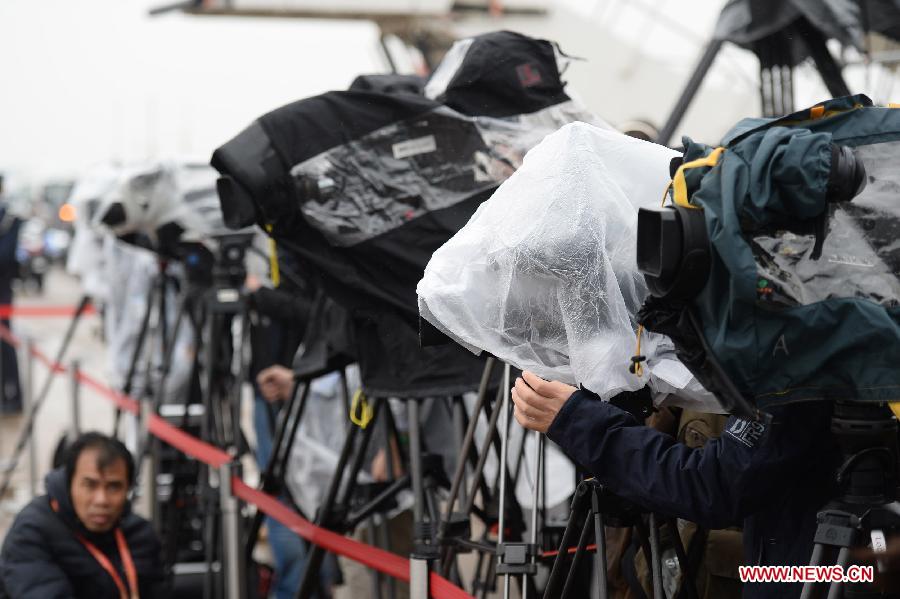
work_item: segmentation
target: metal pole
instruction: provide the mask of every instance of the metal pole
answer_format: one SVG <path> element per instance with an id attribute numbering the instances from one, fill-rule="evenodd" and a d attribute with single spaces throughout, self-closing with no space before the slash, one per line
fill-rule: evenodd
<path id="1" fill-rule="evenodd" d="M 681 121 L 700 87 L 706 74 L 713 63 L 716 56 L 721 48 L 723 41 L 718 39 L 714 39 L 709 42 L 696 67 L 671 113 L 659 134 L 656 143 L 667 145 Z"/>
<path id="2" fill-rule="evenodd" d="M 465 420 L 465 408 L 462 396 L 453 402 L 452 408 L 453 414 L 453 421 L 455 436 L 458 443 L 458 453 L 459 459 L 462 464 L 463 480 L 465 477 L 466 467 L 468 463 L 468 448 L 464 444 L 467 428 Z M 462 485 L 459 489 L 460 495 L 460 501 L 464 504 L 466 500 L 466 485 Z M 452 513 L 452 505 L 448 505 L 448 513 Z"/>
<path id="3" fill-rule="evenodd" d="M 222 526 L 223 558 L 225 582 L 225 598 L 230 599 L 242 599 L 244 592 L 244 568 L 241 560 L 240 531 L 240 512 L 237 498 L 233 495 L 232 486 L 232 477 L 236 467 L 236 463 L 227 463 L 219 467 L 219 484 Z"/>
<path id="4" fill-rule="evenodd" d="M 424 515 L 425 511 L 423 483 L 422 479 L 421 446 L 419 424 L 419 402 L 410 398 L 407 402 L 409 422 L 408 426 L 409 436 L 409 458 L 413 495 L 414 526 L 417 530 L 414 534 L 414 543 L 424 543 L 421 533 L 424 529 Z M 414 554 L 410 556 L 410 598 L 415 599 L 428 599 L 428 584 L 429 564 L 427 560 L 416 554 L 414 549 Z M 386 451 L 391 451 L 389 446 Z"/>
<path id="5" fill-rule="evenodd" d="M 76 439 L 81 434 L 80 403 L 80 364 L 78 360 L 73 360 L 70 371 L 71 391 L 72 433 L 72 440 Z"/>
<path id="6" fill-rule="evenodd" d="M 603 516 L 600 510 L 599 501 L 596 488 L 594 488 L 591 495 L 592 507 L 592 515 L 594 519 L 595 539 L 597 547 L 595 553 L 595 567 L 597 579 L 598 591 L 598 597 L 601 599 L 608 599 L 607 561 L 605 527 Z"/>
<path id="7" fill-rule="evenodd" d="M 502 397 L 503 423 L 501 427 L 501 454 L 498 469 L 500 474 L 498 548 L 502 551 L 504 539 L 506 496 L 506 482 L 509 422 L 510 378 L 510 364 L 504 364 Z M 510 599 L 510 574 L 504 574 L 503 599 Z M 498 553 L 498 563 L 502 561 L 502 553 Z"/>
<path id="8" fill-rule="evenodd" d="M 658 523 L 658 518 L 654 512 L 650 512 L 649 517 L 649 530 L 651 554 L 651 566 L 653 589 L 653 599 L 665 599 L 662 582 L 660 542 Z"/>
<path id="9" fill-rule="evenodd" d="M 146 470 L 147 474 L 147 486 L 148 514 L 158 535 L 162 534 L 161 526 L 162 524 L 158 515 L 157 463 L 155 463 L 156 457 L 152 452 L 140 452 L 136 454 L 142 459 L 146 456 L 149 463 Z M 140 411 L 139 416 L 139 435 L 141 439 L 150 440 L 149 422 L 154 412 L 152 402 L 145 400 L 139 400 L 139 407 Z"/>
<path id="10" fill-rule="evenodd" d="M 32 338 L 27 337 L 24 344 L 25 352 L 25 391 L 24 396 L 27 413 L 32 411 L 35 400 L 34 391 L 34 342 Z M 29 436 L 28 447 L 29 479 L 29 489 L 32 497 L 37 496 L 37 456 L 36 443 L 34 438 L 34 434 Z"/>
<path id="11" fill-rule="evenodd" d="M 534 431 L 535 440 L 534 463 L 534 474 L 533 502 L 532 506 L 530 540 L 531 544 L 536 550 L 538 539 L 538 525 L 539 503 L 541 495 L 540 489 L 543 483 L 541 475 L 543 466 L 544 435 L 537 431 Z M 523 574 L 522 583 L 522 599 L 528 599 L 529 593 L 529 585 L 526 584 L 527 574 Z M 532 556 L 531 561 L 535 562 L 537 556 Z"/>

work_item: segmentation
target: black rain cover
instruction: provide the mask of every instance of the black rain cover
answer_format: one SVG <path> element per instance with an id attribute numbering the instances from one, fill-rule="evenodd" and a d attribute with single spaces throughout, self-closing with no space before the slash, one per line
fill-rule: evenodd
<path id="1" fill-rule="evenodd" d="M 362 91 L 331 92 L 290 104 L 267 114 L 214 153 L 212 163 L 223 174 L 230 175 L 256 200 L 259 223 L 269 225 L 279 245 L 292 251 L 321 278 L 326 293 L 349 310 L 364 387 L 369 395 L 415 397 L 460 394 L 478 387 L 484 359 L 455 344 L 422 348 L 418 345 L 416 286 L 432 253 L 463 226 L 476 209 L 516 167 L 493 146 L 509 148 L 505 136 L 521 134 L 522 126 L 498 120 L 466 118 L 437 102 L 412 94 L 402 85 L 397 93 Z M 476 38 L 470 50 L 444 94 L 457 110 L 468 110 L 478 116 L 501 117 L 530 113 L 567 101 L 551 44 L 503 32 Z M 502 140 L 488 146 L 484 139 Z M 463 73 L 476 73 L 470 81 Z"/>

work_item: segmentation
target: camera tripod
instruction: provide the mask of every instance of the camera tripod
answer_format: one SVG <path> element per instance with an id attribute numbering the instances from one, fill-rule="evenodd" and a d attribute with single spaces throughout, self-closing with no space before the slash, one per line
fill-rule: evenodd
<path id="1" fill-rule="evenodd" d="M 898 423 L 886 406 L 877 404 L 872 405 L 837 401 L 834 407 L 831 429 L 840 447 L 841 465 L 835 474 L 840 495 L 817 514 L 818 523 L 810 565 L 819 566 L 831 561 L 845 569 L 851 562 L 851 548 L 867 546 L 871 542 L 876 551 L 884 551 L 884 535 L 900 532 L 900 504 L 897 500 L 898 466 Z M 883 594 L 866 583 L 854 583 L 832 582 L 828 590 L 828 599 L 843 597 L 855 599 L 881 598 Z M 821 595 L 823 584 L 805 583 L 800 599 L 812 599 Z"/>
<path id="2" fill-rule="evenodd" d="M 245 445 L 240 428 L 240 383 L 246 376 L 246 362 L 243 358 L 247 334 L 246 299 L 240 289 L 244 278 L 242 265 L 212 263 L 212 255 L 204 249 L 184 257 L 186 275 L 184 282 L 168 273 L 168 257 L 159 256 L 159 269 L 148 290 L 148 297 L 123 389 L 123 393 L 132 393 L 139 371 L 144 377 L 137 396 L 141 403 L 139 418 L 142 424 L 135 453 L 137 469 L 149 455 L 148 495 L 152 520 L 164 538 L 164 563 L 178 572 L 179 564 L 196 564 L 187 570 L 202 572 L 204 598 L 218 596 L 224 587 L 224 568 L 215 568 L 221 561 L 220 540 L 223 534 L 219 511 L 218 474 L 176 452 L 166 458 L 161 442 L 149 434 L 146 424 L 151 415 L 162 415 L 164 405 L 174 418 L 180 418 L 179 427 L 184 430 L 194 428 L 201 438 L 237 456 Z M 195 348 L 183 404 L 171 400 L 167 383 L 171 374 L 179 337 L 187 319 L 194 332 Z M 179 295 L 174 319 L 170 318 L 169 297 L 172 291 Z M 117 411 L 114 431 L 118 432 L 120 415 Z M 197 558 L 202 559 L 203 568 L 196 568 Z M 236 324 L 241 333 L 231 335 Z"/>
<path id="3" fill-rule="evenodd" d="M 536 436 L 533 481 L 533 502 L 530 543 L 511 542 L 511 538 L 520 538 L 525 530 L 523 513 L 512 490 L 524 463 L 526 434 L 522 434 L 511 473 L 509 467 L 510 404 L 509 399 L 510 366 L 504 365 L 503 378 L 492 407 L 488 399 L 491 393 L 489 388 L 497 361 L 492 357 L 487 357 L 477 397 L 463 434 L 458 460 L 444 513 L 441 518 L 437 540 L 440 547 L 440 572 L 461 584 L 455 558 L 462 552 L 478 551 L 472 591 L 484 595 L 495 588 L 497 576 L 503 576 L 504 594 L 508 597 L 511 577 L 521 574 L 522 593 L 525 597 L 536 594 L 531 575 L 534 571 L 533 552 L 537 539 L 538 504 L 541 497 L 544 446 L 542 436 Z M 496 454 L 498 467 L 492 485 L 487 485 L 485 467 L 492 451 Z M 470 518 L 475 514 L 484 524 L 484 532 L 478 541 L 471 539 Z M 479 449 L 475 436 L 477 425 L 482 413 L 486 426 L 486 434 Z M 465 411 L 458 405 L 460 424 L 465 420 Z M 491 542 L 490 531 L 497 527 L 497 541 Z M 482 499 L 480 508 L 474 503 L 479 493 Z M 504 419 L 498 428 L 501 414 Z"/>
<path id="4" fill-rule="evenodd" d="M 585 553 L 589 550 L 588 542 L 593 532 L 595 547 L 593 569 L 595 580 L 595 598 L 604 599 L 608 597 L 606 542 L 605 527 L 633 528 L 637 534 L 638 542 L 649 560 L 652 579 L 652 599 L 665 599 L 662 582 L 662 562 L 659 529 L 661 522 L 657 514 L 645 510 L 612 494 L 592 477 L 579 482 L 573 497 L 570 516 L 555 555 L 550 575 L 543 595 L 544 599 L 566 599 L 576 592 L 576 574 Z M 682 592 L 676 596 L 692 599 L 699 599 L 688 553 L 683 546 L 674 517 L 664 520 L 672 533 L 675 552 L 682 569 Z M 572 549 L 576 533 L 580 534 L 573 554 Z"/>
<path id="5" fill-rule="evenodd" d="M 369 421 L 364 428 L 355 424 L 349 425 L 334 474 L 316 516 L 316 523 L 339 532 L 350 531 L 376 514 L 392 507 L 398 494 L 405 489 L 412 490 L 414 524 L 411 581 L 412 596 L 426 595 L 430 564 L 440 561 L 445 571 L 455 572 L 445 554 L 458 541 L 494 556 L 497 549 L 486 541 L 478 543 L 462 539 L 463 533 L 447 530 L 448 513 L 440 516 L 436 494 L 438 489 L 452 486 L 444 477 L 440 457 L 427 452 L 422 437 L 421 399 L 404 399 L 409 417 L 408 450 L 401 458 L 402 464 L 393 464 L 391 446 L 402 446 L 392 410 L 385 407 L 386 398 L 373 399 Z M 481 454 L 473 450 L 474 428 L 480 411 L 486 404 L 487 389 L 493 367 L 491 361 L 486 365 L 472 417 L 467 423 L 464 402 L 459 398 L 450 399 L 455 429 L 461 445 L 471 450 L 461 452 L 462 460 L 478 472 L 478 480 L 472 484 L 473 493 L 465 496 L 466 509 L 473 510 L 474 492 L 481 488 L 484 506 L 491 506 L 494 496 L 481 475 L 490 447 L 494 447 L 499 456 L 500 448 L 494 432 L 501 412 L 498 401 L 494 411 L 486 411 L 492 432 Z M 262 487 L 269 493 L 281 493 L 285 488 L 284 481 L 287 463 L 309 393 L 309 383 L 305 378 L 296 382 L 293 396 L 280 413 L 272 456 L 262 480 Z M 386 451 L 389 483 L 358 484 L 357 479 L 369 454 L 367 447 L 376 443 Z M 325 551 L 314 545 L 310 551 L 298 597 L 310 597 L 317 589 L 319 572 Z M 458 464 L 456 472 L 456 495 L 460 493 L 466 464 Z M 254 539 L 261 523 L 261 516 L 257 515 L 250 528 L 249 539 Z M 496 523 L 497 517 L 484 518 L 488 524 Z M 463 443 L 463 429 L 466 429 L 468 443 Z M 254 550 L 252 540 L 247 549 L 248 555 Z M 497 514 L 495 505 L 485 510 Z M 380 584 L 376 586 L 375 597 L 381 593 Z M 375 437 L 379 430 L 384 440 Z M 405 473 L 395 477 L 402 467 Z"/>

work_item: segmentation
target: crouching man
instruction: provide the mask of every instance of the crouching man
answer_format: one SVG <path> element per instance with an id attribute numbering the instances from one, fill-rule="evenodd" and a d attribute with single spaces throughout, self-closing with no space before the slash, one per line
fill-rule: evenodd
<path id="1" fill-rule="evenodd" d="M 46 598 L 61 599 L 153 599 L 164 596 L 164 579 L 159 542 L 149 522 L 131 512 L 128 494 L 134 482 L 134 460 L 122 443 L 99 433 L 87 433 L 78 438 L 71 446 L 64 466 L 48 474 L 46 478 L 47 495 L 37 497 L 19 513 L 7 535 L 0 552 L 0 596 L 12 599 Z"/>

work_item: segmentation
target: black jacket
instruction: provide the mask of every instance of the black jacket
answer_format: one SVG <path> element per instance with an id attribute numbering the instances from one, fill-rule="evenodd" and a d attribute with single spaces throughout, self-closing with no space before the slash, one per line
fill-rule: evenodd
<path id="1" fill-rule="evenodd" d="M 34 499 L 17 516 L 4 541 L 0 555 L 0 596 L 12 599 L 119 599 L 119 593 L 113 580 L 75 536 L 76 531 L 100 549 L 109 559 L 123 581 L 127 581 L 112 532 L 97 534 L 88 532 L 78 520 L 70 499 L 65 472 L 60 468 L 49 473 L 45 479 L 48 494 Z M 156 599 L 164 596 L 164 577 L 161 559 L 161 546 L 149 522 L 131 512 L 128 505 L 119 525 L 124 534 L 137 571 L 141 599 Z M 58 501 L 58 513 L 51 508 L 51 499 Z"/>
<path id="2" fill-rule="evenodd" d="M 573 459 L 617 495 L 655 512 L 684 518 L 711 529 L 743 525 L 744 555 L 746 565 L 809 565 L 818 510 L 835 495 L 834 480 L 838 456 L 837 445 L 830 431 L 831 404 L 820 403 L 784 407 L 775 412 L 768 426 L 731 417 L 721 438 L 709 441 L 701 449 L 691 449 L 665 434 L 640 424 L 632 415 L 586 392 L 578 391 L 564 404 L 547 434 Z M 744 598 L 799 597 L 801 585 L 775 584 L 744 584 Z"/>

